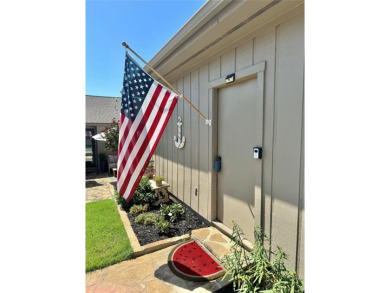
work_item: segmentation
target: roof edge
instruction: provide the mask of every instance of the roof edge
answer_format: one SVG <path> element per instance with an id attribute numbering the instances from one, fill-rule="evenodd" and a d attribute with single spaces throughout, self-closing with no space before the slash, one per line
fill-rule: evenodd
<path id="1" fill-rule="evenodd" d="M 165 45 L 156 53 L 148 63 L 152 67 L 156 67 L 164 60 L 182 44 L 204 25 L 214 16 L 220 12 L 224 8 L 234 0 L 225 0 L 211 1 L 209 0 L 193 15 Z"/>

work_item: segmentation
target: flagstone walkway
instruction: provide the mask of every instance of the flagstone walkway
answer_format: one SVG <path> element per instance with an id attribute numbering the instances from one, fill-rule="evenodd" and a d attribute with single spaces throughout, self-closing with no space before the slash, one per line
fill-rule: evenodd
<path id="1" fill-rule="evenodd" d="M 169 254 L 176 244 L 189 238 L 188 234 L 172 239 L 168 239 L 152 244 L 140 246 L 127 217 L 125 212 L 122 211 L 117 207 L 134 251 L 134 255 L 136 258 L 118 263 L 103 269 L 94 271 L 86 274 L 86 292 L 89 293 L 119 293 L 124 292 L 133 293 L 137 292 L 141 293 L 190 292 L 213 292 L 228 284 L 228 280 L 222 281 L 222 277 L 212 281 L 206 282 L 193 282 L 182 279 L 173 274 L 167 264 Z M 220 259 L 226 254 L 230 252 L 230 239 L 213 227 L 209 227 L 192 231 L 192 238 L 199 240 L 216 257 Z M 112 184 L 115 180 L 115 177 L 99 176 L 86 179 L 86 202 L 110 198 L 114 198 L 114 188 Z"/>
<path id="2" fill-rule="evenodd" d="M 115 190 L 113 185 L 113 181 L 111 177 L 107 177 L 107 173 L 99 174 L 88 174 L 86 177 L 86 202 L 90 202 L 93 201 L 106 199 L 110 198 L 114 198 Z"/>
<path id="3" fill-rule="evenodd" d="M 173 274 L 167 264 L 168 256 L 174 246 L 171 246 L 143 255 L 134 259 L 122 262 L 103 269 L 86 274 L 86 293 L 128 292 L 132 293 L 138 292 L 142 293 L 157 292 L 165 293 L 174 292 L 213 292 L 228 284 L 227 280 L 222 281 L 222 277 L 212 281 L 206 282 L 193 282 L 182 279 Z M 207 248 L 215 247 L 211 252 L 219 258 L 229 252 L 229 239 L 213 227 L 197 229 L 193 231 L 193 237 L 205 240 L 205 245 L 207 241 Z"/>

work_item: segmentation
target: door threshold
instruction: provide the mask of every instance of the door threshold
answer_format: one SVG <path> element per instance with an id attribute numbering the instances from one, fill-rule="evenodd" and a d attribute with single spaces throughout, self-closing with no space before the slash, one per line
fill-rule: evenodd
<path id="1" fill-rule="evenodd" d="M 210 221 L 212 225 L 224 234 L 230 238 L 232 238 L 232 236 L 233 230 L 228 227 L 221 222 L 217 220 Z M 253 244 L 248 240 L 247 239 L 243 239 L 243 247 L 248 251 L 252 251 L 254 248 Z"/>

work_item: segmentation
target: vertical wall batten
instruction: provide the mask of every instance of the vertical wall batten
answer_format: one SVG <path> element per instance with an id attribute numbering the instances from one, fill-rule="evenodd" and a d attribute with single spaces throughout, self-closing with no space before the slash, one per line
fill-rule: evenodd
<path id="1" fill-rule="evenodd" d="M 238 71 L 252 65 L 253 47 L 253 43 L 254 42 L 250 41 L 236 48 L 236 66 L 235 71 Z"/>
<path id="2" fill-rule="evenodd" d="M 177 160 L 178 164 L 177 170 L 178 168 L 178 179 L 177 184 L 178 188 L 177 195 L 176 195 L 179 199 L 184 201 L 184 150 L 182 149 L 177 149 L 177 154 L 178 158 Z M 183 99 L 179 98 L 177 106 L 178 108 L 178 116 L 182 117 L 183 119 L 184 113 L 184 103 Z M 180 78 L 178 81 L 178 88 L 177 88 L 179 92 L 183 93 L 183 88 L 184 78 Z M 183 134 L 183 127 L 182 129 L 182 136 Z"/>
<path id="3" fill-rule="evenodd" d="M 173 133 L 172 125 L 173 123 L 172 118 L 172 114 L 166 126 L 167 146 L 167 171 L 166 169 L 167 174 L 166 178 L 166 182 L 172 182 L 172 164 L 173 160 L 172 156 L 173 150 L 173 139 L 172 141 Z"/>
<path id="4" fill-rule="evenodd" d="M 191 201 L 191 208 L 198 212 L 199 208 L 199 198 L 198 194 L 195 194 L 195 188 L 199 189 L 199 126 L 199 114 L 191 108 L 190 110 L 191 112 L 191 133 L 190 131 L 191 139 L 191 187 L 190 191 Z M 199 108 L 199 70 L 191 72 L 190 76 L 191 80 L 191 103 L 197 108 Z"/>
<path id="5" fill-rule="evenodd" d="M 199 204 L 199 211 L 200 215 L 207 219 L 208 217 L 208 207 L 209 209 L 208 201 L 210 196 L 209 185 L 209 131 L 210 127 L 204 124 L 203 120 L 200 118 L 199 137 L 199 180 L 198 195 L 199 199 L 198 202 L 204 204 Z M 206 117 L 210 119 L 209 110 L 208 91 L 208 65 L 206 64 L 199 69 L 199 109 Z"/>
<path id="6" fill-rule="evenodd" d="M 191 155 L 192 143 L 193 143 L 191 135 L 191 112 L 192 110 L 188 103 L 184 103 L 183 125 L 182 128 L 183 133 L 187 138 L 188 140 L 183 148 L 184 156 L 184 190 L 183 194 L 184 198 L 184 202 L 191 206 Z M 189 72 L 188 74 L 184 76 L 184 94 L 189 101 L 191 101 L 191 80 Z"/>
<path id="7" fill-rule="evenodd" d="M 235 72 L 235 61 L 236 59 L 235 54 L 235 50 L 231 50 L 231 51 L 221 56 L 221 77 L 224 77 L 231 73 Z"/>
<path id="8" fill-rule="evenodd" d="M 177 136 L 177 122 L 179 103 L 180 97 L 179 99 L 170 119 L 172 122 L 172 135 L 169 139 L 171 140 L 172 146 L 172 178 L 171 182 L 168 182 L 172 185 L 170 189 L 173 194 L 177 196 L 178 194 L 178 150 L 175 145 L 173 139 L 174 136 Z M 178 85 L 176 80 L 173 84 L 178 89 Z"/>
<path id="9" fill-rule="evenodd" d="M 305 118 L 303 114 L 301 132 L 302 133 L 301 138 L 301 146 L 300 169 L 300 178 L 299 201 L 299 212 L 297 246 L 297 256 L 296 271 L 300 276 L 304 276 L 304 227 L 305 206 L 304 195 L 304 155 L 304 151 L 305 147 L 304 142 L 305 128 L 304 130 L 305 121 L 304 123 Z M 302 113 L 305 113 L 304 100 L 304 92 L 303 94 Z"/>
<path id="10" fill-rule="evenodd" d="M 215 80 L 219 78 L 220 78 L 220 58 L 218 57 L 213 61 L 209 63 L 209 81 Z"/>

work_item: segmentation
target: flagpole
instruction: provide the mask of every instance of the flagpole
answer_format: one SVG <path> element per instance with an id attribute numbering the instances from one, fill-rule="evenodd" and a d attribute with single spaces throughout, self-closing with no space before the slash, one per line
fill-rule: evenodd
<path id="1" fill-rule="evenodd" d="M 159 77 L 168 85 L 173 89 L 173 91 L 186 101 L 206 122 L 206 124 L 210 125 L 211 127 L 211 120 L 209 120 L 182 94 L 172 85 L 166 80 L 153 68 L 141 57 L 133 50 L 128 46 L 126 42 L 122 42 L 122 44 L 125 48 L 129 50 L 143 62 L 149 68 Z"/>

